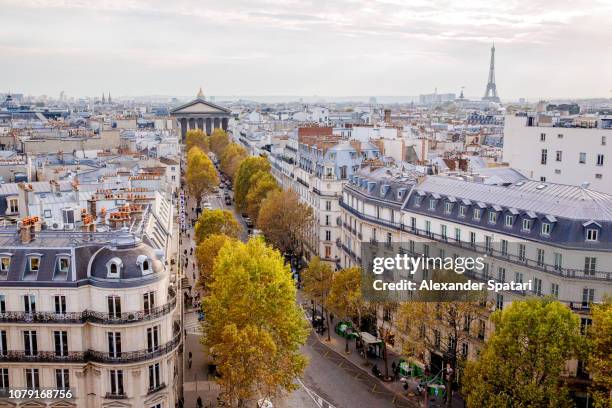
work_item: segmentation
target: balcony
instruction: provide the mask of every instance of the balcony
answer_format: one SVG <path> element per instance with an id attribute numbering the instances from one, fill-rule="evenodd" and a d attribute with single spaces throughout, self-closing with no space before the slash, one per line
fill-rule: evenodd
<path id="1" fill-rule="evenodd" d="M 167 314 L 174 310 L 176 306 L 176 297 L 172 297 L 169 302 L 164 305 L 147 310 L 143 310 L 112 315 L 108 313 L 86 310 L 82 312 L 57 313 L 51 312 L 40 312 L 28 313 L 20 311 L 9 311 L 4 313 L 0 313 L 0 322 L 18 323 L 81 324 L 88 322 L 92 323 L 111 324 L 124 324 L 142 321 L 152 320 Z"/>
<path id="2" fill-rule="evenodd" d="M 155 393 L 165 388 L 166 386 L 166 384 L 164 383 L 160 384 L 158 386 L 149 388 L 147 395 L 150 395 Z"/>
<path id="3" fill-rule="evenodd" d="M 118 394 L 106 393 L 104 398 L 106 399 L 117 400 L 126 399 L 128 398 L 126 394 L 124 393 Z"/>
<path id="4" fill-rule="evenodd" d="M 91 350 L 80 352 L 70 352 L 64 356 L 58 355 L 53 351 L 39 351 L 34 355 L 27 355 L 23 350 L 9 350 L 4 354 L 0 354 L 0 361 L 5 362 L 28 362 L 61 363 L 69 362 L 72 363 L 82 363 L 93 362 L 111 364 L 124 364 L 149 360 L 169 353 L 175 349 L 180 343 L 180 334 L 178 332 L 172 340 L 154 350 L 145 349 L 136 351 L 116 353 L 112 354 L 107 352 L 103 352 Z"/>

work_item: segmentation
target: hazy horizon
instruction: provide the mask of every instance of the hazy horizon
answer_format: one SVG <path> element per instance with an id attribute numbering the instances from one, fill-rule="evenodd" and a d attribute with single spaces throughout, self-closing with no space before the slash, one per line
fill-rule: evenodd
<path id="1" fill-rule="evenodd" d="M 603 0 L 577 0 L 567 4 L 551 1 L 417 0 L 408 2 L 397 0 L 344 0 L 322 1 L 273 0 L 189 1 L 102 0 L 94 2 L 71 0 L 0 0 L 3 12 L 0 18 L 0 51 L 4 57 L 0 69 L 0 92 L 12 91 L 26 94 L 58 96 L 61 90 L 70 96 L 93 96 L 109 92 L 113 95 L 194 95 L 201 85 L 206 95 L 337 97 L 344 98 L 365 95 L 388 97 L 409 97 L 432 92 L 459 94 L 463 86 L 467 97 L 478 99 L 485 93 L 491 44 L 496 46 L 496 79 L 499 96 L 504 100 L 612 98 L 612 53 L 606 52 L 609 47 L 608 23 L 612 16 L 612 4 Z"/>

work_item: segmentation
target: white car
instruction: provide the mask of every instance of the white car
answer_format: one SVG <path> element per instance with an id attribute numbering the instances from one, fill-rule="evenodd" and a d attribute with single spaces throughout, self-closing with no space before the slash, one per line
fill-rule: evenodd
<path id="1" fill-rule="evenodd" d="M 202 204 L 202 207 L 203 209 L 212 210 L 212 206 L 210 202 L 206 202 Z"/>

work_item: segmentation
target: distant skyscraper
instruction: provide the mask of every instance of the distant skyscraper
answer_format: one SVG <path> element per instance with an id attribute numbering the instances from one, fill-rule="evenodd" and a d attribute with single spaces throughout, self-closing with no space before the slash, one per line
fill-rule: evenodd
<path id="1" fill-rule="evenodd" d="M 482 99 L 486 101 L 500 102 L 500 98 L 498 96 L 496 88 L 495 79 L 495 49 L 494 44 L 491 49 L 490 67 L 489 72 L 488 82 L 486 86 L 485 96 Z"/>

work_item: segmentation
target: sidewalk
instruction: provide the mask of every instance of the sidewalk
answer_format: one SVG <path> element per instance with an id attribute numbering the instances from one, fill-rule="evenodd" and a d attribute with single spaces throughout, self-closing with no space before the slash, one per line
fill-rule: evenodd
<path id="1" fill-rule="evenodd" d="M 327 331 L 323 334 L 318 334 L 313 330 L 312 334 L 309 338 L 316 339 L 320 346 L 324 347 L 334 354 L 333 358 L 341 358 L 349 362 L 355 367 L 362 371 L 360 375 L 365 381 L 364 382 L 394 395 L 398 401 L 403 400 L 408 406 L 415 407 L 423 407 L 425 395 L 418 395 L 416 388 L 417 384 L 417 380 L 408 380 L 409 387 L 407 393 L 403 387 L 403 383 L 398 380 L 394 380 L 390 382 L 385 382 L 379 379 L 372 374 L 372 366 L 375 364 L 383 375 L 385 375 L 385 364 L 383 358 L 376 358 L 368 357 L 367 360 L 356 350 L 355 340 L 349 340 L 349 354 L 345 353 L 346 340 L 334 332 L 334 325 L 339 320 L 335 319 L 330 325 L 331 329 L 329 342 Z M 388 369 L 390 376 L 393 376 L 392 368 L 392 363 L 399 364 L 400 356 L 387 348 Z M 429 407 L 444 407 L 444 401 L 431 396 L 429 399 Z M 452 408 L 463 408 L 465 403 L 455 394 L 453 398 Z M 309 302 L 303 301 L 301 304 L 310 322 L 312 317 L 311 312 L 311 307 Z"/>

